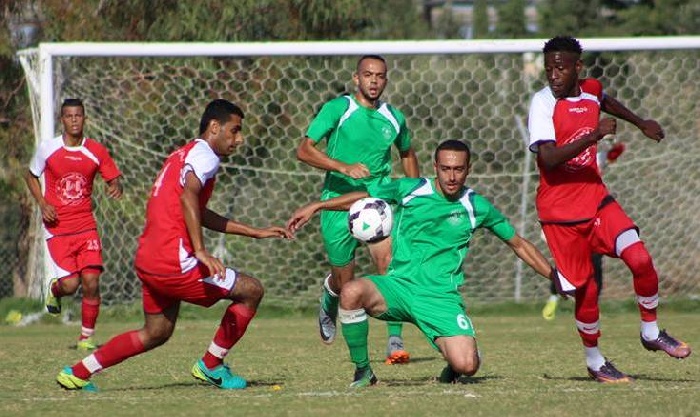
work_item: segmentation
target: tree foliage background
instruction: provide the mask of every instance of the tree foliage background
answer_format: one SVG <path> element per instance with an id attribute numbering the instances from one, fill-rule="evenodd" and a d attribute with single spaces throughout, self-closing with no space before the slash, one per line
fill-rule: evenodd
<path id="1" fill-rule="evenodd" d="M 208 41 L 229 42 L 303 40 L 418 39 L 458 38 L 462 32 L 453 7 L 470 3 L 474 8 L 473 34 L 478 38 L 547 38 L 557 34 L 569 34 L 579 37 L 689 35 L 700 32 L 700 0 L 593 0 L 586 2 L 575 0 L 537 0 L 538 32 L 529 32 L 525 25 L 525 0 L 490 1 L 486 0 L 437 2 L 426 0 L 387 0 L 380 2 L 365 0 L 238 0 L 234 2 L 159 0 L 144 1 L 138 0 L 107 1 L 101 0 L 4 0 L 0 6 L 0 150 L 0 222 L 15 225 L 1 237 L 0 252 L 14 251 L 17 262 L 12 271 L 14 296 L 26 294 L 26 284 L 23 280 L 23 258 L 27 256 L 28 232 L 33 205 L 22 178 L 33 149 L 34 139 L 31 116 L 23 73 L 15 54 L 19 48 L 35 46 L 40 42 L 93 41 Z M 426 18 L 431 7 L 441 9 L 440 17 L 433 22 Z M 495 9 L 497 17 L 495 25 L 489 23 L 488 7 Z M 34 37 L 23 38 L 21 28 L 35 28 Z"/>

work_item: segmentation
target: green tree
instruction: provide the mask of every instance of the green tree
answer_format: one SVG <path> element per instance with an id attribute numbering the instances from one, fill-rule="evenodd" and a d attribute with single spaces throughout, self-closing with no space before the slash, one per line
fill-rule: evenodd
<path id="1" fill-rule="evenodd" d="M 439 38 L 448 39 L 462 38 L 460 30 L 460 23 L 456 18 L 452 5 L 452 1 L 448 0 L 441 9 L 441 13 L 435 25 L 435 33 Z"/>
<path id="2" fill-rule="evenodd" d="M 692 0 L 659 0 L 655 1 L 642 1 L 640 5 L 623 9 L 618 12 L 619 25 L 612 31 L 612 35 L 652 36 L 675 35 L 692 35 L 700 33 L 700 2 Z"/>
<path id="3" fill-rule="evenodd" d="M 489 27 L 488 4 L 487 0 L 475 0 L 473 4 L 473 38 L 478 39 L 489 38 Z"/>
<path id="4" fill-rule="evenodd" d="M 497 11 L 498 19 L 495 32 L 497 38 L 524 38 L 529 35 L 527 31 L 525 15 L 526 0 L 510 0 L 503 3 L 497 7 Z"/>
<path id="5" fill-rule="evenodd" d="M 601 0 L 593 0 L 585 2 L 576 0 L 544 0 L 537 5 L 538 19 L 538 31 L 541 36 L 545 37 L 549 37 L 557 35 L 570 35 L 580 37 L 592 37 L 601 35 L 601 28 L 605 25 L 602 20 L 600 11 L 601 5 Z"/>

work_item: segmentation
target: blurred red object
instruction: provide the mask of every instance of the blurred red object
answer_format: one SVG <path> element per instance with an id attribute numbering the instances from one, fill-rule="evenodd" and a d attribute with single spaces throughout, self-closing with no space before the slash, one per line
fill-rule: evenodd
<path id="1" fill-rule="evenodd" d="M 617 160 L 625 150 L 625 146 L 624 143 L 615 143 L 610 149 L 607 154 L 607 159 L 609 162 L 613 162 Z"/>

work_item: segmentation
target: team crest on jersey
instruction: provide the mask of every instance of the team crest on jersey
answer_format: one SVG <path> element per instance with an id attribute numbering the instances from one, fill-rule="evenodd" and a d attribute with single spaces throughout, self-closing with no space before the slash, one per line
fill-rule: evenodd
<path id="1" fill-rule="evenodd" d="M 566 162 L 563 166 L 566 171 L 571 172 L 576 172 L 592 164 L 596 157 L 594 146 L 590 146 L 580 153 L 580 154 Z M 566 144 L 574 142 L 593 131 L 593 129 L 589 127 L 585 127 L 578 130 L 568 139 L 563 142 Z"/>
<path id="2" fill-rule="evenodd" d="M 386 126 L 382 127 L 382 134 L 385 139 L 391 139 L 393 134 L 393 129 L 389 126 Z"/>
<path id="3" fill-rule="evenodd" d="M 453 210 L 450 214 L 447 220 L 450 225 L 456 226 L 462 223 L 464 216 L 464 212 L 460 210 Z"/>
<path id="4" fill-rule="evenodd" d="M 73 172 L 65 175 L 56 182 L 56 193 L 58 197 L 64 205 L 78 204 L 85 198 L 88 193 L 88 181 L 81 173 Z"/>

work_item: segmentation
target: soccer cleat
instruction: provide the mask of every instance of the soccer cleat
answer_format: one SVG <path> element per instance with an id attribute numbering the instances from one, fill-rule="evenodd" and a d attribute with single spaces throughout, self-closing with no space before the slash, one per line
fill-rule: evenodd
<path id="1" fill-rule="evenodd" d="M 328 344 L 332 344 L 335 339 L 337 330 L 336 321 L 336 316 L 326 311 L 322 305 L 319 309 L 319 313 L 318 320 L 320 337 L 321 337 L 323 343 Z"/>
<path id="2" fill-rule="evenodd" d="M 86 338 L 78 341 L 76 345 L 76 349 L 78 350 L 85 351 L 90 351 L 94 350 L 98 347 L 91 338 Z"/>
<path id="3" fill-rule="evenodd" d="M 438 382 L 443 383 L 453 384 L 457 382 L 457 381 L 460 376 L 460 374 L 455 372 L 448 364 L 442 371 L 439 377 L 438 378 Z"/>
<path id="4" fill-rule="evenodd" d="M 683 359 L 687 357 L 691 354 L 691 349 L 689 345 L 671 336 L 663 329 L 656 340 L 650 341 L 645 340 L 640 334 L 640 339 L 643 347 L 647 350 L 652 351 L 663 351 L 672 357 L 679 359 Z"/>
<path id="5" fill-rule="evenodd" d="M 61 313 L 61 301 L 60 297 L 53 296 L 52 288 L 55 282 L 58 282 L 58 279 L 55 278 L 50 280 L 47 291 L 45 301 L 45 306 L 49 314 L 57 315 Z"/>
<path id="6" fill-rule="evenodd" d="M 601 368 L 597 371 L 587 368 L 590 376 L 592 378 L 598 382 L 607 384 L 628 383 L 633 381 L 633 379 L 627 375 L 618 370 L 611 362 L 606 360 Z"/>
<path id="7" fill-rule="evenodd" d="M 387 350 L 387 356 L 384 364 L 390 365 L 395 364 L 405 364 L 410 361 L 410 357 L 409 352 L 405 351 L 403 341 L 401 337 L 397 336 L 391 336 L 388 341 Z"/>
<path id="8" fill-rule="evenodd" d="M 354 376 L 353 382 L 350 384 L 350 388 L 361 388 L 370 386 L 375 385 L 378 381 L 376 377 L 370 367 L 360 369 L 356 369 Z"/>
<path id="9" fill-rule="evenodd" d="M 205 366 L 204 362 L 200 358 L 193 366 L 191 370 L 192 376 L 198 379 L 222 389 L 242 389 L 246 388 L 247 384 L 246 380 L 238 375 L 232 374 L 228 365 L 224 364 L 220 365 L 215 368 L 210 370 Z"/>
<path id="10" fill-rule="evenodd" d="M 550 321 L 554 319 L 555 318 L 558 301 L 555 297 L 554 299 L 549 299 L 542 310 L 542 317 L 546 320 Z"/>
<path id="11" fill-rule="evenodd" d="M 86 380 L 76 377 L 73 373 L 71 367 L 64 367 L 62 371 L 57 375 L 56 380 L 59 385 L 63 388 L 67 390 L 81 390 L 87 392 L 97 392 L 97 388 L 90 380 Z"/>

